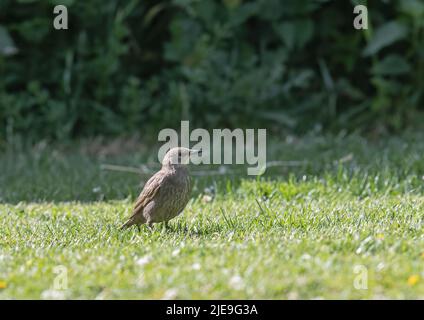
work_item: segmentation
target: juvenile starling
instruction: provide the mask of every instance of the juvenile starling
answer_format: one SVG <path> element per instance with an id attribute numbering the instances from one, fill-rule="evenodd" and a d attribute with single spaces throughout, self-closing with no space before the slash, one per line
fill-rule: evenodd
<path id="1" fill-rule="evenodd" d="M 138 198 L 135 205 L 132 215 L 125 224 L 121 226 L 121 229 L 125 229 L 135 224 L 139 227 L 142 224 L 146 224 L 150 227 L 153 223 L 166 222 L 180 214 L 185 207 L 190 198 L 191 186 L 189 172 L 187 168 L 191 154 L 200 153 L 200 151 L 180 147 L 173 148 L 167 152 L 162 162 L 162 168 L 148 180 Z"/>

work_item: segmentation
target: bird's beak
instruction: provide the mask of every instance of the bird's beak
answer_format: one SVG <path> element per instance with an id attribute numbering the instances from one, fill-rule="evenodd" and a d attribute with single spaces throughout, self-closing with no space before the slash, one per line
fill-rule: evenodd
<path id="1" fill-rule="evenodd" d="M 202 150 L 200 149 L 191 149 L 190 152 L 191 156 L 192 154 L 196 154 L 200 156 L 202 155 Z"/>

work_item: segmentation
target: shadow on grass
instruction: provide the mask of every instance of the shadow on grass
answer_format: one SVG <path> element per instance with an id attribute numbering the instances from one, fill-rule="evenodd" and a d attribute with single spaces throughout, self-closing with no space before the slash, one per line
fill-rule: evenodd
<path id="1" fill-rule="evenodd" d="M 142 225 L 138 229 L 135 225 L 121 232 L 126 232 L 133 235 L 142 234 L 156 235 L 160 236 L 165 235 L 171 235 L 194 238 L 198 238 L 208 236 L 215 234 L 219 234 L 229 231 L 225 228 L 224 228 L 217 223 L 211 224 L 206 224 L 202 226 L 191 226 L 185 223 L 181 223 L 181 221 L 174 221 L 170 220 L 167 228 L 164 223 L 156 223 L 150 228 L 146 225 Z"/>

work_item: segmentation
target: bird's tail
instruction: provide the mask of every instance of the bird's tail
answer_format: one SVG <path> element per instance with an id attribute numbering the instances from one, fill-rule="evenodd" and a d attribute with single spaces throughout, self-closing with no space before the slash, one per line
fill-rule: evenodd
<path id="1" fill-rule="evenodd" d="M 134 221 L 131 219 L 130 219 L 122 225 L 120 226 L 119 230 L 123 230 L 128 228 L 134 224 Z"/>

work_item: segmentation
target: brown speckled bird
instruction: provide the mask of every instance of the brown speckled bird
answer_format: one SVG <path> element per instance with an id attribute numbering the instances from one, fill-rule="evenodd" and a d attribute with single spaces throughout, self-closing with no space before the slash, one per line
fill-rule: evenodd
<path id="1" fill-rule="evenodd" d="M 138 198 L 132 215 L 125 224 L 121 226 L 121 229 L 125 229 L 133 225 L 137 225 L 138 227 L 142 224 L 146 224 L 150 227 L 153 223 L 163 222 L 167 222 L 181 213 L 190 199 L 191 187 L 189 172 L 187 166 L 190 159 L 190 155 L 196 153 L 200 154 L 200 151 L 180 147 L 173 148 L 167 152 L 162 162 L 162 168 L 148 180 Z"/>

